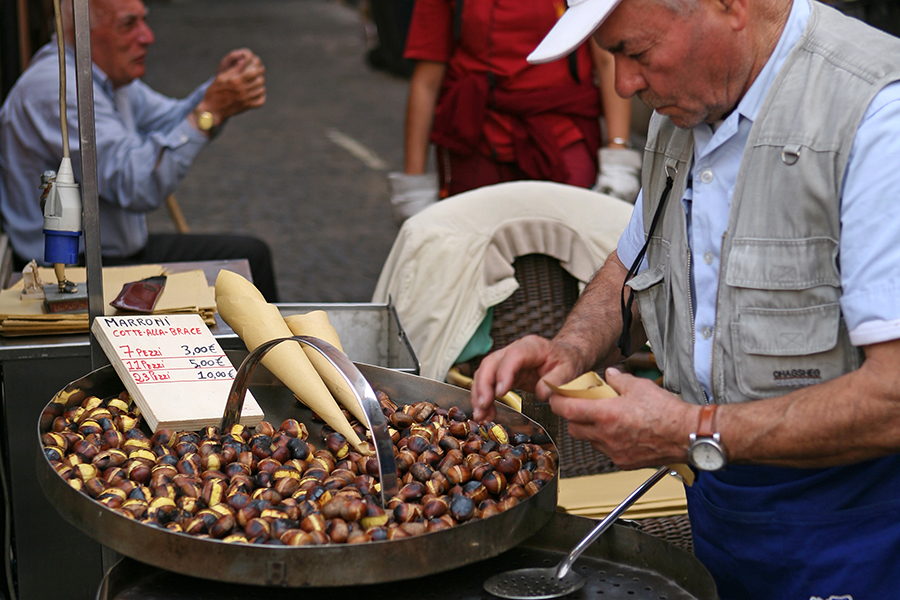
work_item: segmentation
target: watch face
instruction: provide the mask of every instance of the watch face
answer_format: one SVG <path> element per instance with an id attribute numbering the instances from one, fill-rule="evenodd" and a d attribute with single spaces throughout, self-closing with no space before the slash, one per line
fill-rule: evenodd
<path id="1" fill-rule="evenodd" d="M 208 112 L 204 112 L 199 115 L 198 120 L 198 125 L 201 130 L 207 131 L 213 128 L 214 122 L 214 118 L 212 114 Z"/>
<path id="2" fill-rule="evenodd" d="M 709 439 L 700 439 L 691 448 L 690 458 L 694 465 L 699 469 L 709 471 L 713 471 L 718 470 L 725 466 L 725 455 L 715 442 Z"/>

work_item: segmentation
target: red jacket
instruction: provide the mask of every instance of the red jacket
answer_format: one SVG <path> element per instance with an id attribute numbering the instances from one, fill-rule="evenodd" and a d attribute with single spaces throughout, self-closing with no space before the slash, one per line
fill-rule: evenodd
<path id="1" fill-rule="evenodd" d="M 436 111 L 432 139 L 437 144 L 462 153 L 476 152 L 502 162 L 516 161 L 525 172 L 537 179 L 562 180 L 560 150 L 583 139 L 594 157 L 600 142 L 599 116 L 600 112 L 599 92 L 593 84 L 593 67 L 587 43 L 577 50 L 572 61 L 564 59 L 541 65 L 529 65 L 525 58 L 539 43 L 565 9 L 565 0 L 464 0 L 460 20 L 456 20 L 457 0 L 416 0 L 405 56 L 410 59 L 445 62 L 447 69 Z"/>

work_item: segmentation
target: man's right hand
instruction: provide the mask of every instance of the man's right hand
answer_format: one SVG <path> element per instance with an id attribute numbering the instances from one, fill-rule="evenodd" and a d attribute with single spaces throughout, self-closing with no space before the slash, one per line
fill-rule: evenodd
<path id="1" fill-rule="evenodd" d="M 473 419 L 480 422 L 495 420 L 494 398 L 503 396 L 512 389 L 520 389 L 534 392 L 540 400 L 547 401 L 552 393 L 544 381 L 559 385 L 568 382 L 582 373 L 583 356 L 573 347 L 533 335 L 529 335 L 485 357 L 475 374 L 471 390 L 471 399 L 474 411 Z"/>
<path id="2" fill-rule="evenodd" d="M 260 58 L 248 49 L 239 49 L 231 52 L 223 58 L 218 67 L 215 78 L 207 90 L 203 99 L 197 106 L 197 112 L 209 111 L 214 116 L 216 127 L 230 117 L 250 109 L 264 106 L 266 99 L 265 68 Z"/>

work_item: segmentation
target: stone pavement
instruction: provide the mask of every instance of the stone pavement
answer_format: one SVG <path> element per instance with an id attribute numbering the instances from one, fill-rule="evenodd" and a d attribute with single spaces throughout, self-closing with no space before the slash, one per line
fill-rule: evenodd
<path id="1" fill-rule="evenodd" d="M 182 98 L 213 73 L 221 57 L 233 48 L 248 47 L 260 56 L 267 67 L 267 103 L 263 108 L 232 118 L 216 140 L 202 152 L 175 194 L 193 232 L 231 232 L 257 235 L 272 247 L 282 302 L 369 302 L 379 273 L 398 230 L 391 218 L 386 173 L 403 167 L 403 125 L 408 81 L 368 68 L 364 60 L 368 45 L 365 25 L 359 9 L 330 0 L 148 0 L 149 21 L 157 40 L 148 53 L 146 82 L 162 93 Z M 175 231 L 164 208 L 150 216 L 151 231 Z"/>

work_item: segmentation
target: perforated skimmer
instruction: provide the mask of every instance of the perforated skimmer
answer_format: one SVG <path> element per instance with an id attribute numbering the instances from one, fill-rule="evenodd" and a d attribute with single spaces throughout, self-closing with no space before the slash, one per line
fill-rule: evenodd
<path id="1" fill-rule="evenodd" d="M 557 598 L 578 590 L 585 584 L 585 578 L 570 569 L 581 554 L 609 528 L 621 514 L 625 512 L 632 504 L 669 473 L 675 473 L 668 467 L 662 467 L 643 483 L 612 511 L 582 540 L 568 554 L 556 567 L 543 568 L 539 567 L 518 569 L 497 574 L 486 580 L 483 587 L 486 591 L 495 596 L 512 600 L 535 600 Z"/>

